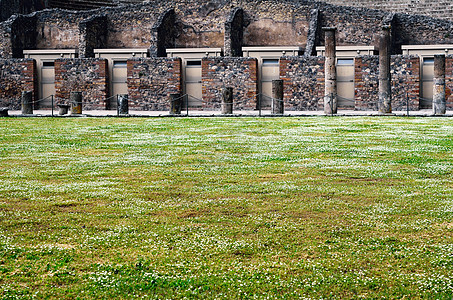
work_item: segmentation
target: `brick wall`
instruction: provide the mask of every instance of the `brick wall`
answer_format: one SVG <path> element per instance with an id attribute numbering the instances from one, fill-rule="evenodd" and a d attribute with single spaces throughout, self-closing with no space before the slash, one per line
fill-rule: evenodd
<path id="1" fill-rule="evenodd" d="M 287 56 L 280 59 L 280 77 L 284 82 L 284 94 L 285 110 L 306 110 L 313 111 L 323 109 L 324 85 L 324 67 L 325 61 L 324 57 L 291 57 Z"/>
<path id="2" fill-rule="evenodd" d="M 136 58 L 128 60 L 127 65 L 127 79 L 130 107 L 142 110 L 157 110 L 166 111 L 170 109 L 169 94 L 182 94 L 182 81 L 181 60 L 178 58 Z"/>
<path id="3" fill-rule="evenodd" d="M 222 92 L 225 87 L 233 87 L 233 104 L 234 109 L 255 109 L 257 106 L 258 82 L 257 77 L 257 60 L 253 58 L 214 57 L 208 57 L 202 59 L 202 97 L 205 102 L 203 102 L 203 108 L 208 109 L 219 109 L 222 99 Z"/>
<path id="4" fill-rule="evenodd" d="M 32 59 L 0 59 L 0 107 L 8 107 L 11 109 L 20 109 L 21 102 L 20 99 L 23 91 L 33 91 L 34 95 L 33 99 L 37 101 L 37 87 L 36 62 Z"/>
<path id="5" fill-rule="evenodd" d="M 445 83 L 446 81 L 446 98 L 447 110 L 453 110 L 453 55 L 447 55 L 446 58 L 445 66 L 446 70 Z"/>
<path id="6" fill-rule="evenodd" d="M 379 69 L 379 56 L 360 56 L 355 58 L 355 92 L 355 110 L 377 110 L 379 83 L 378 79 Z"/>
<path id="7" fill-rule="evenodd" d="M 108 63 L 106 59 L 59 59 L 55 61 L 55 73 L 56 103 L 68 102 L 70 98 L 70 93 L 74 91 L 78 91 L 82 92 L 84 110 L 99 109 L 106 109 L 108 105 L 108 100 L 107 102 L 109 88 L 108 83 Z"/>
<path id="8" fill-rule="evenodd" d="M 420 92 L 420 58 L 417 56 L 413 56 L 393 55 L 391 58 L 391 67 L 392 89 L 392 109 L 397 111 L 399 110 L 407 110 L 407 97 L 409 100 L 409 106 L 410 110 L 419 110 Z"/>

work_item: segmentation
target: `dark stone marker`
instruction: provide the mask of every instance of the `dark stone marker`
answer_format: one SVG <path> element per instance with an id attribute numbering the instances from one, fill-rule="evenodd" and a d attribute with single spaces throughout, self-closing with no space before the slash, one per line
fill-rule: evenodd
<path id="1" fill-rule="evenodd" d="M 0 117 L 8 117 L 8 114 L 9 108 L 2 107 L 4 108 L 0 108 Z"/>
<path id="2" fill-rule="evenodd" d="M 59 104 L 57 105 L 59 108 L 59 115 L 66 115 L 68 112 L 70 105 L 66 104 Z"/>
<path id="3" fill-rule="evenodd" d="M 121 115 L 125 115 L 129 114 L 128 95 L 129 94 L 119 94 L 118 97 L 117 101 L 118 101 L 117 105 L 118 109 L 118 114 Z"/>
<path id="4" fill-rule="evenodd" d="M 77 115 L 82 114 L 82 92 L 71 92 L 70 96 L 71 110 L 71 115 Z"/>
<path id="5" fill-rule="evenodd" d="M 170 114 L 173 115 L 180 115 L 181 113 L 182 106 L 183 102 L 183 97 L 178 93 L 176 94 L 170 94 Z"/>
<path id="6" fill-rule="evenodd" d="M 272 98 L 273 96 L 272 103 L 272 114 L 276 114 L 283 115 L 284 113 L 283 91 L 283 80 L 272 80 Z"/>
<path id="7" fill-rule="evenodd" d="M 378 105 L 378 109 L 379 113 L 384 114 L 388 114 L 392 113 L 391 98 L 391 81 L 390 66 L 391 50 L 390 31 L 391 27 L 387 25 L 382 27 L 382 34 L 379 40 L 379 82 Z"/>
<path id="8" fill-rule="evenodd" d="M 21 102 L 21 106 L 22 114 L 27 115 L 25 114 L 29 115 L 33 114 L 33 102 L 32 97 L 33 93 L 30 91 L 23 91 L 22 93 Z"/>
<path id="9" fill-rule="evenodd" d="M 222 92 L 222 96 L 221 113 L 224 114 L 233 114 L 233 88 L 231 87 L 226 87 Z"/>
<path id="10" fill-rule="evenodd" d="M 433 101 L 433 115 L 444 115 L 446 112 L 446 93 L 445 70 L 445 55 L 441 54 L 442 55 L 434 55 L 434 68 Z"/>
<path id="11" fill-rule="evenodd" d="M 324 27 L 322 28 L 325 33 L 325 86 L 324 109 L 324 114 L 337 114 L 337 93 L 336 54 L 336 28 L 332 27 Z"/>

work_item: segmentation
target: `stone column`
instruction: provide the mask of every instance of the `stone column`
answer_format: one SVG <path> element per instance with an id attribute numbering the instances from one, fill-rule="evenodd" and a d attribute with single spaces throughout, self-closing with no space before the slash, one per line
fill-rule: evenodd
<path id="1" fill-rule="evenodd" d="M 181 113 L 183 102 L 183 97 L 178 93 L 176 94 L 170 94 L 170 115 L 180 115 Z"/>
<path id="2" fill-rule="evenodd" d="M 391 100 L 391 81 L 390 68 L 391 48 L 390 31 L 391 27 L 387 25 L 382 27 L 382 33 L 379 39 L 379 82 L 378 105 L 378 109 L 379 113 L 384 114 L 388 114 L 392 113 Z"/>
<path id="3" fill-rule="evenodd" d="M 22 93 L 21 102 L 21 106 L 22 114 L 33 114 L 33 102 L 32 97 L 33 93 L 30 91 L 23 91 Z"/>
<path id="4" fill-rule="evenodd" d="M 434 80 L 433 89 L 433 115 L 444 115 L 446 112 L 446 94 L 445 71 L 445 55 L 441 54 L 442 55 L 434 55 L 434 77 L 433 82 Z"/>
<path id="5" fill-rule="evenodd" d="M 272 114 L 280 114 L 280 115 L 284 114 L 283 90 L 283 80 L 272 80 L 272 98 L 273 96 L 272 103 Z"/>
<path id="6" fill-rule="evenodd" d="M 325 86 L 324 109 L 324 114 L 337 114 L 337 101 L 336 60 L 336 28 L 330 27 L 324 27 L 323 30 L 325 34 L 325 58 L 326 56 L 325 65 Z"/>
<path id="7" fill-rule="evenodd" d="M 128 95 L 129 94 L 120 94 L 116 97 L 118 97 L 117 101 L 118 113 L 120 115 L 125 115 L 129 114 Z"/>
<path id="8" fill-rule="evenodd" d="M 70 95 L 71 113 L 71 115 L 75 115 L 82 114 L 82 92 L 71 92 Z"/>
<path id="9" fill-rule="evenodd" d="M 222 92 L 222 96 L 221 113 L 224 114 L 233 114 L 233 88 L 231 87 L 226 87 Z"/>

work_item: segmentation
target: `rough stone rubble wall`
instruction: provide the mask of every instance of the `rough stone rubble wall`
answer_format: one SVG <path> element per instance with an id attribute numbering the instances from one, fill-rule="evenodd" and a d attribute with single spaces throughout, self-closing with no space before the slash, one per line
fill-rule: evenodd
<path id="1" fill-rule="evenodd" d="M 33 99 L 37 101 L 37 87 L 36 64 L 33 59 L 0 59 L 0 107 L 8 107 L 11 109 L 20 109 L 22 91 L 34 91 Z"/>
<path id="2" fill-rule="evenodd" d="M 378 82 L 379 66 L 379 56 L 360 56 L 356 57 L 354 66 L 355 70 L 355 92 L 355 110 L 377 110 L 378 98 L 379 80 Z"/>
<path id="3" fill-rule="evenodd" d="M 446 72 L 445 80 L 446 82 L 446 102 L 447 110 L 453 110 L 453 55 L 448 55 L 446 58 L 445 66 Z"/>
<path id="4" fill-rule="evenodd" d="M 55 83 L 56 93 L 55 98 L 57 104 L 62 103 L 66 103 L 69 101 L 71 92 L 79 91 L 82 92 L 83 102 L 83 109 L 89 110 L 94 109 L 104 109 L 108 108 L 108 100 L 107 102 L 109 88 L 108 71 L 108 61 L 105 59 L 59 59 L 55 61 Z"/>
<path id="5" fill-rule="evenodd" d="M 407 102 L 409 105 L 409 110 L 419 110 L 420 94 L 420 59 L 418 56 L 394 55 L 391 58 L 391 68 L 392 90 L 392 110 L 407 110 Z"/>
<path id="6" fill-rule="evenodd" d="M 323 0 L 321 1 L 337 5 L 346 5 L 356 7 L 362 7 L 393 12 L 424 15 L 435 18 L 445 19 L 453 21 L 453 3 L 449 1 L 425 0 L 390 0 L 392 1 L 384 0 L 351 0 L 347 1 L 341 0 Z"/>
<path id="7" fill-rule="evenodd" d="M 137 58 L 128 60 L 127 65 L 127 80 L 129 95 L 130 107 L 135 109 L 144 110 L 151 110 L 168 111 L 170 106 L 169 99 L 170 94 L 182 94 L 182 83 L 181 58 Z"/>
<path id="8" fill-rule="evenodd" d="M 209 57 L 202 60 L 202 86 L 203 108 L 212 109 L 219 109 L 222 101 L 222 92 L 225 87 L 233 87 L 233 97 L 234 109 L 255 109 L 257 105 L 258 84 L 257 61 L 255 58 L 210 57 Z"/>
<path id="9" fill-rule="evenodd" d="M 280 79 L 282 79 L 284 83 L 284 101 L 286 110 L 304 110 L 313 111 L 323 109 L 324 83 L 324 73 L 325 57 L 292 57 L 288 56 L 280 58 Z"/>

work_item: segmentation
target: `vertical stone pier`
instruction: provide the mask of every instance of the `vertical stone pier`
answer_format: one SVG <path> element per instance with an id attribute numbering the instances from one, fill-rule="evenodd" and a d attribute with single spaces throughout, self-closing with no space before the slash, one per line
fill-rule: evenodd
<path id="1" fill-rule="evenodd" d="M 379 39 L 379 82 L 378 105 L 378 109 L 379 113 L 384 114 L 388 114 L 392 113 L 391 98 L 391 81 L 390 68 L 391 48 L 390 31 L 391 27 L 387 25 L 382 27 L 382 33 Z"/>
<path id="2" fill-rule="evenodd" d="M 78 115 L 82 114 L 82 92 L 71 92 L 70 95 L 71 113 L 71 115 Z"/>
<path id="3" fill-rule="evenodd" d="M 30 91 L 24 91 L 22 92 L 21 103 L 21 108 L 22 114 L 26 115 L 29 114 L 29 115 L 33 114 L 33 103 L 32 99 L 33 93 Z"/>
<path id="4" fill-rule="evenodd" d="M 232 114 L 233 112 L 233 88 L 231 87 L 227 87 L 223 89 L 222 96 L 221 113 L 224 114 Z"/>
<path id="5" fill-rule="evenodd" d="M 441 54 L 438 55 L 434 55 L 434 68 L 433 91 L 433 104 L 432 106 L 434 115 L 444 115 L 446 112 L 446 93 L 445 70 L 445 55 Z"/>
<path id="6" fill-rule="evenodd" d="M 283 115 L 284 113 L 283 92 L 283 80 L 272 80 L 272 98 L 273 96 L 272 103 L 272 114 Z"/>
<path id="7" fill-rule="evenodd" d="M 325 65 L 325 86 L 324 109 L 324 114 L 337 114 L 337 83 L 336 76 L 337 78 L 336 69 L 336 27 L 322 27 L 325 34 L 325 58 L 326 56 Z"/>

